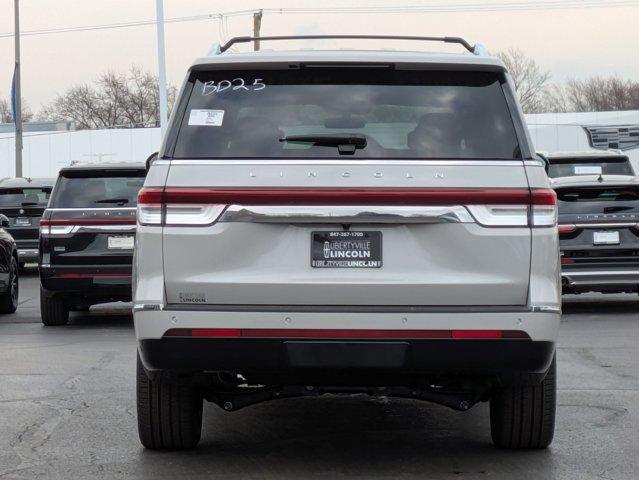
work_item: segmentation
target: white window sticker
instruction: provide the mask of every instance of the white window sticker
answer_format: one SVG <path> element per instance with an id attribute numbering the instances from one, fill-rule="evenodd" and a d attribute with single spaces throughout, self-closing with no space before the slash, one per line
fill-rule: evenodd
<path id="1" fill-rule="evenodd" d="M 198 109 L 191 109 L 189 117 L 188 125 L 195 126 L 221 126 L 223 122 L 224 110 Z"/>
<path id="2" fill-rule="evenodd" d="M 574 165 L 574 175 L 602 175 L 602 167 L 598 165 L 591 166 L 589 165 Z"/>

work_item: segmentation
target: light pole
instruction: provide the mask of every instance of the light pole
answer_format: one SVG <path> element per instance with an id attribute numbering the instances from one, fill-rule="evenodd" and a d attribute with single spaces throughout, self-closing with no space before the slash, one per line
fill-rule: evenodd
<path id="1" fill-rule="evenodd" d="M 14 11 L 15 25 L 14 29 L 15 57 L 15 64 L 13 86 L 13 97 L 15 132 L 15 177 L 22 177 L 22 164 L 23 132 L 21 106 L 21 89 L 20 66 L 20 47 L 19 14 L 19 0 L 14 0 Z"/>
<path id="2" fill-rule="evenodd" d="M 163 0 L 156 0 L 156 19 L 157 41 L 158 69 L 158 80 L 160 111 L 160 123 L 162 138 L 164 135 L 168 119 L 167 86 L 166 81 L 165 49 L 164 30 L 164 23 Z"/>

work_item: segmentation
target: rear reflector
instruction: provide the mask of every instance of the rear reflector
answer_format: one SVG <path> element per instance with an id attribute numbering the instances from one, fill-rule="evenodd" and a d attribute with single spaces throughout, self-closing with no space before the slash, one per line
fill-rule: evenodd
<path id="1" fill-rule="evenodd" d="M 163 336 L 168 337 L 194 337 L 217 338 L 295 338 L 324 339 L 500 339 L 504 338 L 517 339 L 527 339 L 531 338 L 524 332 L 512 330 L 350 330 L 328 329 L 183 329 L 169 329 Z"/>
<path id="2" fill-rule="evenodd" d="M 475 339 L 479 338 L 488 339 L 496 339 L 503 338 L 503 332 L 499 330 L 452 330 L 452 338 L 459 339 Z"/>

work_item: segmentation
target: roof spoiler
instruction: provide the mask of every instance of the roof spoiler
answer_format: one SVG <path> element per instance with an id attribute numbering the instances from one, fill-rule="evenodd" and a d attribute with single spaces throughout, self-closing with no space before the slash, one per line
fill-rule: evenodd
<path id="1" fill-rule="evenodd" d="M 218 55 L 225 52 L 232 46 L 239 43 L 248 43 L 256 41 L 291 40 L 339 39 L 365 39 L 388 40 L 427 41 L 433 42 L 455 43 L 463 46 L 466 50 L 475 55 L 480 56 L 489 56 L 484 46 L 480 44 L 472 45 L 464 39 L 460 37 L 436 37 L 414 36 L 373 35 L 293 35 L 291 36 L 243 36 L 231 38 L 229 41 L 222 45 L 216 43 L 212 45 L 207 54 L 209 56 Z"/>
<path id="2" fill-rule="evenodd" d="M 604 155 L 600 156 L 582 157 L 577 156 L 573 157 L 557 158 L 548 157 L 549 163 L 557 165 L 562 164 L 572 164 L 576 163 L 580 164 L 597 163 L 605 162 L 608 163 L 624 163 L 629 162 L 629 157 L 621 154 L 617 156 L 610 156 Z"/>

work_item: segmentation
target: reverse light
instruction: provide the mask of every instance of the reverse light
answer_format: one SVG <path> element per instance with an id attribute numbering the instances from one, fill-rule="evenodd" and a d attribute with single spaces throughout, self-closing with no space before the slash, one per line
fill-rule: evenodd
<path id="1" fill-rule="evenodd" d="M 477 222 L 483 226 L 494 227 L 526 226 L 535 227 L 554 227 L 557 223 L 557 216 L 556 195 L 554 191 L 550 189 L 531 189 L 529 196 L 529 201 L 516 206 L 508 203 L 480 205 L 482 204 L 471 204 L 466 206 Z"/>
<path id="2" fill-rule="evenodd" d="M 529 220 L 528 215 L 529 209 L 527 205 L 467 205 L 467 208 L 478 223 L 485 226 L 527 226 Z"/>
<path id="3" fill-rule="evenodd" d="M 555 191 L 551 189 L 531 189 L 531 227 L 553 227 L 557 225 L 558 216 L 557 207 L 557 197 Z"/>

